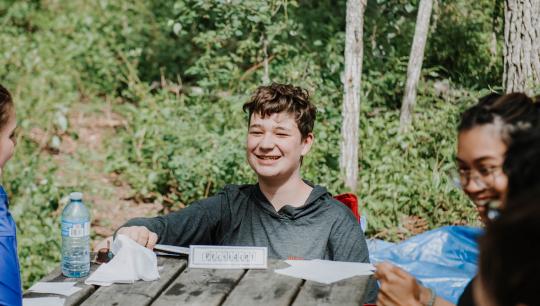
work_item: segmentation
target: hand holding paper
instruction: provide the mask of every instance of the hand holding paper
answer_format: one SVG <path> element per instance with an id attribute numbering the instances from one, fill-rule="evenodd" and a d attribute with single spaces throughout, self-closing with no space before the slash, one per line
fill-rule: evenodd
<path id="1" fill-rule="evenodd" d="M 103 286 L 108 286 L 114 283 L 132 283 L 137 280 L 141 279 L 147 281 L 157 280 L 159 277 L 157 266 L 157 257 L 152 251 L 138 244 L 133 240 L 126 236 L 122 235 L 118 235 L 114 241 L 112 247 L 112 251 L 115 256 L 109 263 L 101 265 L 85 282 L 87 284 L 93 284 Z"/>

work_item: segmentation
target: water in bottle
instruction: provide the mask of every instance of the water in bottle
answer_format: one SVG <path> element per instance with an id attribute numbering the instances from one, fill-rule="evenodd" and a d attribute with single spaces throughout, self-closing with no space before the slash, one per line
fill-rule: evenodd
<path id="1" fill-rule="evenodd" d="M 74 192 L 70 194 L 70 203 L 64 209 L 62 213 L 61 223 L 62 241 L 62 273 L 67 277 L 83 277 L 88 275 L 90 268 L 90 252 L 89 248 L 90 224 L 90 215 L 89 211 L 84 205 L 82 201 L 82 193 L 78 192 Z"/>

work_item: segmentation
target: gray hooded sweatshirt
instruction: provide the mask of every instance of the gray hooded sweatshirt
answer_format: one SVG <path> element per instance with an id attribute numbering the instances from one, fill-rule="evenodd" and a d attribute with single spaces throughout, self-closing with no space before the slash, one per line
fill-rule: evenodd
<path id="1" fill-rule="evenodd" d="M 333 198 L 323 186 L 315 185 L 304 205 L 299 207 L 286 205 L 277 212 L 261 191 L 258 184 L 253 185 L 228 185 L 216 195 L 193 203 L 184 209 L 162 216 L 151 218 L 134 218 L 122 226 L 144 226 L 159 236 L 159 243 L 181 246 L 198 245 L 257 246 L 268 247 L 268 257 L 278 259 L 297 258 L 357 262 L 369 262 L 369 256 L 365 238 L 357 221 L 348 207 Z M 373 302 L 376 298 L 376 284 L 371 280 L 367 293 L 366 302 Z"/>

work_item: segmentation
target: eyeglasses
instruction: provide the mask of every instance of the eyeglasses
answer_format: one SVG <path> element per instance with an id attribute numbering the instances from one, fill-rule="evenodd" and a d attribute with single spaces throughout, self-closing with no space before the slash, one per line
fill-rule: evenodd
<path id="1" fill-rule="evenodd" d="M 477 169 L 458 169 L 459 183 L 461 188 L 465 188 L 472 180 L 479 188 L 485 188 L 493 186 L 497 177 L 502 173 L 502 166 L 492 166 L 488 167 L 484 167 Z"/>
<path id="2" fill-rule="evenodd" d="M 477 169 L 458 169 L 450 170 L 450 174 L 455 185 L 464 190 L 472 180 L 478 188 L 482 189 L 494 186 L 497 179 L 502 173 L 502 166 L 488 166 Z M 494 220 L 498 218 L 501 208 L 501 202 L 497 199 L 489 199 L 491 200 L 473 203 L 477 206 L 486 207 L 486 215 L 489 220 Z"/>

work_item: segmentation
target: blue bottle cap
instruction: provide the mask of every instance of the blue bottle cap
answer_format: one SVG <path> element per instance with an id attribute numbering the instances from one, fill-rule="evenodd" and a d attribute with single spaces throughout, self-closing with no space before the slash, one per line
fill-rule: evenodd
<path id="1" fill-rule="evenodd" d="M 71 192 L 69 196 L 70 200 L 75 201 L 81 201 L 82 199 L 82 193 L 80 192 Z"/>

